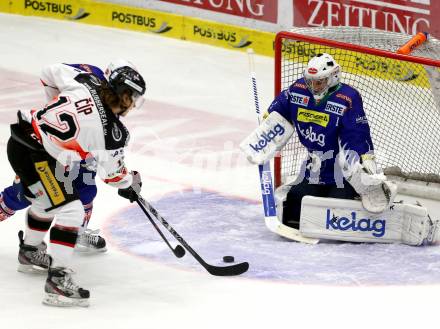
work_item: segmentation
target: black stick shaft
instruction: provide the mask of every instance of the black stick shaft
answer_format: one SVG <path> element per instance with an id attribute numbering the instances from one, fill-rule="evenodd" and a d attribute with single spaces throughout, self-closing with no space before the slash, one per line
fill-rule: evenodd
<path id="1" fill-rule="evenodd" d="M 142 203 L 155 218 L 162 223 L 162 224 L 185 248 L 210 274 L 217 276 L 228 276 L 239 275 L 247 271 L 250 265 L 246 262 L 224 267 L 220 267 L 211 265 L 207 263 L 192 248 L 174 229 L 157 211 L 154 207 L 141 197 L 139 196 L 138 202 Z"/>
<path id="2" fill-rule="evenodd" d="M 185 250 L 179 245 L 177 245 L 175 249 L 171 246 L 169 242 L 160 229 L 151 217 L 147 210 L 144 206 L 142 202 L 141 203 L 139 199 L 136 201 L 148 219 L 168 246 L 172 251 L 176 257 L 180 258 L 184 256 L 185 252 Z"/>

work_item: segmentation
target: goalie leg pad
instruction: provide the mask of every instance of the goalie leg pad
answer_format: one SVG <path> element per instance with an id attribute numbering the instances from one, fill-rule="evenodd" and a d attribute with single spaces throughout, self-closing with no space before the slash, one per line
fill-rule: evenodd
<path id="1" fill-rule="evenodd" d="M 435 226 L 428 216 L 427 209 L 419 205 L 395 204 L 382 213 L 378 214 L 367 212 L 359 201 L 307 196 L 302 199 L 302 205 L 300 225 L 300 231 L 303 236 L 315 238 L 354 242 L 391 243 L 400 243 L 417 246 L 430 241 L 433 230 Z"/>
<path id="2" fill-rule="evenodd" d="M 288 142 L 294 131 L 292 124 L 277 112 L 272 112 L 251 134 L 242 141 L 239 147 L 243 151 L 250 163 L 261 165 L 271 159 L 275 154 L 278 151 Z"/>

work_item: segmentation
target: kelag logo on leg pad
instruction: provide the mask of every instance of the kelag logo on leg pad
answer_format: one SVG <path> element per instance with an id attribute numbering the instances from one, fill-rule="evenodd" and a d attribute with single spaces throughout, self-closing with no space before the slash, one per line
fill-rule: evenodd
<path id="1" fill-rule="evenodd" d="M 386 229 L 386 221 L 379 219 L 374 220 L 374 219 L 365 218 L 357 219 L 357 213 L 353 211 L 351 214 L 351 218 L 343 217 L 332 216 L 330 209 L 327 209 L 326 226 L 327 231 L 330 229 L 344 231 L 352 230 L 350 231 L 372 232 L 373 237 L 381 237 L 385 235 Z"/>
<path id="2" fill-rule="evenodd" d="M 276 124 L 273 129 L 268 131 L 267 133 L 264 133 L 260 136 L 261 138 L 256 145 L 249 144 L 250 147 L 257 152 L 258 152 L 266 147 L 272 140 L 278 136 L 282 136 L 283 135 L 285 131 L 284 127 L 280 124 Z"/>

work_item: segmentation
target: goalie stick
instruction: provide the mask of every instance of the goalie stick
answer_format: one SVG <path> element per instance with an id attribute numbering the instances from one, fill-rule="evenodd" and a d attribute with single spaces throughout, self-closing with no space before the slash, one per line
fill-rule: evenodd
<path id="1" fill-rule="evenodd" d="M 157 211 L 154 207 L 140 196 L 138 198 L 138 203 L 142 205 L 145 209 L 169 231 L 183 246 L 211 275 L 218 276 L 232 276 L 239 275 L 247 271 L 249 267 L 249 263 L 245 262 L 228 266 L 222 267 L 211 265 L 205 262 L 191 247 L 171 226 Z"/>
<path id="2" fill-rule="evenodd" d="M 136 201 L 141 209 L 162 238 L 167 245 L 172 251 L 177 258 L 181 258 L 185 255 L 185 251 L 181 245 L 178 245 L 174 248 L 172 247 L 167 239 L 157 225 L 153 220 L 151 216 L 146 209 L 139 199 L 136 200 Z"/>
<path id="3" fill-rule="evenodd" d="M 270 231 L 290 240 L 311 244 L 316 244 L 320 241 L 318 239 L 303 237 L 298 230 L 285 225 L 280 221 L 277 215 L 272 179 L 272 175 L 269 160 L 262 165 L 258 165 L 260 183 L 266 226 Z M 249 72 L 255 108 L 259 125 L 261 121 L 260 114 L 259 102 L 254 61 L 254 54 L 253 49 L 248 49 L 249 68 Z"/>

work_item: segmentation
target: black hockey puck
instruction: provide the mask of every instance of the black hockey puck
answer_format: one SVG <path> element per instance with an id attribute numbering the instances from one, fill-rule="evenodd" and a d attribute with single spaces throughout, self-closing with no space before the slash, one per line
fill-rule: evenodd
<path id="1" fill-rule="evenodd" d="M 176 257 L 180 258 L 184 256 L 185 255 L 185 251 L 181 245 L 177 245 L 175 249 L 174 248 L 174 252 L 176 256 Z"/>
<path id="2" fill-rule="evenodd" d="M 233 263 L 235 260 L 233 256 L 224 256 L 223 258 L 223 262 L 228 263 Z"/>

